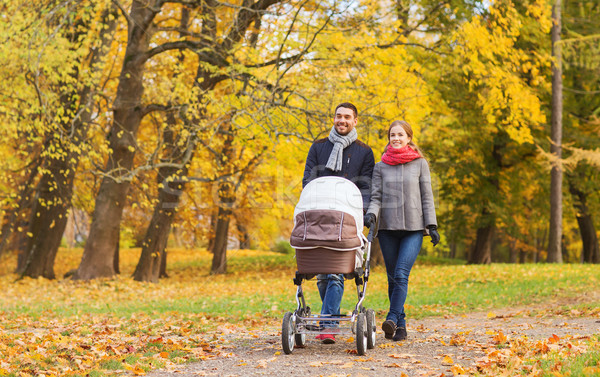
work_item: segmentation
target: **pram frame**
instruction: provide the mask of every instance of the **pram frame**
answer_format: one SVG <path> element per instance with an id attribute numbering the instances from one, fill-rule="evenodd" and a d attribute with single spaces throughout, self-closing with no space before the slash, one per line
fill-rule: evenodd
<path id="1" fill-rule="evenodd" d="M 375 224 L 369 231 L 365 245 L 365 260 L 362 267 L 356 268 L 354 272 L 343 275 L 348 279 L 353 277 L 356 285 L 358 300 L 353 311 L 350 315 L 333 316 L 329 315 L 311 315 L 310 307 L 306 304 L 305 295 L 302 288 L 302 282 L 313 278 L 317 274 L 302 274 L 297 272 L 293 281 L 296 286 L 296 302 L 297 306 L 295 312 L 287 312 L 284 316 L 282 327 L 282 342 L 284 353 L 291 354 L 295 346 L 304 347 L 306 343 L 306 335 L 330 334 L 334 335 L 345 334 L 356 334 L 357 354 L 364 355 L 367 349 L 371 349 L 375 347 L 376 329 L 374 311 L 363 306 L 366 294 L 370 271 L 371 246 L 376 230 Z M 324 327 L 315 324 L 323 321 L 334 322 L 350 322 L 350 329 L 337 327 Z"/>

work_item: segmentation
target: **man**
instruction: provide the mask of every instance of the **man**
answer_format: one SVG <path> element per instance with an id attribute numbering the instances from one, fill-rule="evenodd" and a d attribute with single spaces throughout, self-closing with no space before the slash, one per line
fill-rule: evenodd
<path id="1" fill-rule="evenodd" d="M 371 179 L 374 166 L 374 156 L 370 147 L 357 139 L 356 126 L 358 122 L 358 113 L 356 108 L 353 104 L 345 102 L 338 105 L 335 110 L 334 121 L 334 126 L 331 130 L 328 137 L 315 141 L 310 148 L 306 161 L 303 180 L 303 188 L 313 179 L 324 176 L 338 176 L 346 178 L 354 182 L 361 192 L 363 199 L 363 207 L 366 212 L 369 204 L 371 185 Z M 335 316 L 340 314 L 340 307 L 344 289 L 344 278 L 342 274 L 319 274 L 317 278 L 317 284 L 321 299 L 323 303 L 320 315 L 330 315 Z M 335 337 L 330 334 L 321 334 L 316 337 L 326 344 L 335 344 Z M 334 326 L 330 323 L 324 323 L 323 326 L 329 327 Z"/>

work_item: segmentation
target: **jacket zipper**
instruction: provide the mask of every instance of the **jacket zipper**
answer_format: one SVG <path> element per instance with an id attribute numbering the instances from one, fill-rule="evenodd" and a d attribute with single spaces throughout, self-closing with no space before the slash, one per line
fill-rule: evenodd
<path id="1" fill-rule="evenodd" d="M 342 212 L 341 220 L 340 225 L 339 233 L 338 237 L 338 241 L 341 241 L 342 232 L 342 228 L 344 217 L 344 213 Z"/>

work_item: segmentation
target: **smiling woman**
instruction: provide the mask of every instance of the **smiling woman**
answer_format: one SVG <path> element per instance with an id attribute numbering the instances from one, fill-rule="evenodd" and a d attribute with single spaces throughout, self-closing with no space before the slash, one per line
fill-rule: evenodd
<path id="1" fill-rule="evenodd" d="M 408 281 L 411 270 L 421 249 L 424 234 L 429 234 L 434 247 L 439 242 L 440 238 L 437 232 L 437 222 L 428 164 L 412 141 L 413 131 L 406 121 L 393 121 L 388 130 L 388 145 L 381 161 L 374 166 L 371 201 L 364 221 L 372 224 L 379 218 L 378 237 L 388 277 L 388 293 L 390 304 L 389 311 L 382 327 L 386 338 L 398 341 L 407 339 L 404 305 L 407 299 Z"/>

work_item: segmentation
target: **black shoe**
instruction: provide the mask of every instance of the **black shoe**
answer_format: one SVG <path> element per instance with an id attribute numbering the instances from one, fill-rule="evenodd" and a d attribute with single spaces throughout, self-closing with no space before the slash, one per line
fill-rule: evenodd
<path id="1" fill-rule="evenodd" d="M 394 335 L 393 338 L 394 341 L 399 341 L 406 340 L 407 338 L 407 332 L 405 327 L 398 327 L 396 330 Z"/>
<path id="2" fill-rule="evenodd" d="M 382 329 L 385 334 L 385 338 L 388 339 L 392 339 L 396 330 L 396 324 L 391 320 L 385 320 L 382 325 Z"/>

